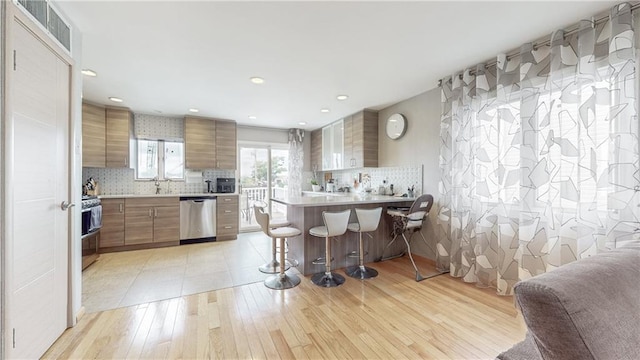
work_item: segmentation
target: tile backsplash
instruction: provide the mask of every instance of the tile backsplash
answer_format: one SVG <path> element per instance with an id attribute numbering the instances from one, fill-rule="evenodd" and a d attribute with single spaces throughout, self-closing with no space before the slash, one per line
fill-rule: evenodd
<path id="1" fill-rule="evenodd" d="M 145 180 L 134 180 L 135 174 L 134 169 L 118 168 L 85 168 L 83 170 L 83 185 L 91 177 L 96 180 L 99 186 L 99 193 L 102 195 L 123 195 L 134 194 L 136 195 L 155 194 L 155 186 L 153 181 Z M 216 178 L 221 177 L 231 178 L 236 177 L 236 171 L 232 170 L 209 169 L 203 171 L 203 181 L 199 183 L 189 183 L 185 181 L 161 181 L 161 194 L 167 193 L 167 186 L 170 194 L 190 194 L 201 193 L 206 190 L 206 184 L 204 180 L 210 179 L 215 183 Z"/>
<path id="2" fill-rule="evenodd" d="M 361 179 L 368 173 L 370 180 L 369 186 L 376 192 L 386 179 L 388 188 L 390 184 L 394 184 L 394 192 L 399 192 L 406 193 L 409 187 L 415 186 L 415 195 L 422 195 L 423 181 L 423 165 L 417 166 L 395 167 L 366 168 L 315 172 L 319 185 L 325 186 L 325 173 L 331 173 L 331 177 L 335 180 L 338 188 L 346 186 L 353 187 L 353 180 L 360 174 Z M 304 181 L 303 190 L 311 190 L 310 180 L 314 177 L 313 172 L 304 172 L 303 177 Z"/>

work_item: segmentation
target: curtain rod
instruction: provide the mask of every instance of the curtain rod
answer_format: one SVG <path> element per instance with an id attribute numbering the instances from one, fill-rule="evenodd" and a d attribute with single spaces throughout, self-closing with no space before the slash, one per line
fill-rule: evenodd
<path id="1" fill-rule="evenodd" d="M 534 41 L 532 46 L 534 50 L 542 46 L 546 46 L 550 45 L 551 41 L 551 36 L 545 36 L 543 40 Z M 564 36 L 567 36 L 575 33 L 580 29 L 580 24 L 578 23 L 572 26 L 571 26 L 565 31 Z M 506 59 L 509 60 L 516 56 L 520 54 L 520 49 L 515 49 L 506 53 Z M 594 26 L 605 21 L 609 18 L 609 15 L 604 15 L 592 21 L 593 25 Z M 639 8 L 640 8 L 640 1 L 636 1 L 631 3 L 630 11 L 633 12 Z M 492 59 L 492 60 L 485 62 L 485 68 L 488 68 L 497 64 L 497 59 Z M 442 80 L 438 80 L 438 87 L 442 86 Z M 462 79 L 462 73 L 458 76 Z"/>

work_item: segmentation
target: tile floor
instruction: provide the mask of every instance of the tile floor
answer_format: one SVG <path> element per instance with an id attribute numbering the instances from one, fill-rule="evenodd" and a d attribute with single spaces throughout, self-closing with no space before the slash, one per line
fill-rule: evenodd
<path id="1" fill-rule="evenodd" d="M 267 262 L 271 257 L 271 240 L 261 232 L 239 234 L 238 240 L 187 245 L 164 248 L 101 254 L 97 261 L 83 272 L 83 281 L 82 300 L 85 310 L 89 313 L 155 301 L 262 281 L 269 275 L 258 272 L 257 267 Z M 288 271 L 297 272 L 296 268 Z"/>

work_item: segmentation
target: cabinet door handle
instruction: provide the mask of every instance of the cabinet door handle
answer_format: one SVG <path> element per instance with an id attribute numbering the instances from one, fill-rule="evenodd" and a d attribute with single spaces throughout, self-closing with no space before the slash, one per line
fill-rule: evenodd
<path id="1" fill-rule="evenodd" d="M 231 229 L 233 227 L 231 226 L 226 226 L 223 228 L 227 229 Z"/>
<path id="2" fill-rule="evenodd" d="M 150 214 L 148 215 L 151 219 L 152 217 L 152 210 L 154 210 L 150 208 L 148 212 Z"/>
<path id="3" fill-rule="evenodd" d="M 227 213 L 231 213 L 233 211 L 229 210 L 226 210 L 223 212 Z"/>
<path id="4" fill-rule="evenodd" d="M 225 202 L 229 202 L 232 200 L 229 198 L 225 198 L 224 200 Z"/>
<path id="5" fill-rule="evenodd" d="M 123 205 L 121 202 L 119 205 L 119 212 L 122 213 L 123 211 Z"/>
<path id="6" fill-rule="evenodd" d="M 158 216 L 158 212 L 157 208 L 154 208 L 154 217 L 157 217 Z"/>

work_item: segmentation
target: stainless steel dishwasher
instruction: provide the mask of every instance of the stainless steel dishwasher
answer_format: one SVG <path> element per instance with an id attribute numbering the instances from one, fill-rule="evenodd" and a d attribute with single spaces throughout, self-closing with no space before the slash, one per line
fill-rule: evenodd
<path id="1" fill-rule="evenodd" d="M 208 196 L 184 196 L 180 197 L 180 244 L 186 244 L 211 241 L 215 241 L 216 231 L 216 196 Z"/>

